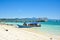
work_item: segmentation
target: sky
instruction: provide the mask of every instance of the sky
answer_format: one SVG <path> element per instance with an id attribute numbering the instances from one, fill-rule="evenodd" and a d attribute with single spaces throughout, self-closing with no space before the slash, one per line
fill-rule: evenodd
<path id="1" fill-rule="evenodd" d="M 25 18 L 38 17 L 43 17 L 41 18 L 46 17 L 50 19 L 60 19 L 60 0 L 0 0 L 0 18 Z"/>

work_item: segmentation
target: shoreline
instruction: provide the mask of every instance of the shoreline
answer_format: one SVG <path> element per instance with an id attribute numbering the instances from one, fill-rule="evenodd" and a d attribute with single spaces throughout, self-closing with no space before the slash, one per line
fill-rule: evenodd
<path id="1" fill-rule="evenodd" d="M 7 36 L 8 33 L 8 39 L 8 40 L 15 40 L 19 39 L 20 40 L 20 38 L 18 37 L 21 37 L 21 40 L 28 40 L 26 39 L 31 40 L 45 40 L 43 39 L 50 40 L 52 37 L 52 40 L 59 40 L 60 38 L 60 36 L 52 35 L 40 32 L 35 31 L 30 28 L 16 28 L 16 25 L 12 25 L 0 24 L 0 33 L 1 31 L 0 36 L 1 38 L 0 39 L 3 40 L 3 38 L 6 38 L 5 40 L 7 39 L 6 35 Z M 11 38 L 12 36 L 13 33 L 13 38 L 11 39 L 10 39 L 9 38 Z M 7 29 L 9 31 L 4 31 Z M 17 35 L 17 39 L 15 39 L 15 38 Z M 3 33 L 4 35 L 2 35 Z M 5 35 L 5 37 L 3 36 Z M 22 35 L 20 36 L 18 35 Z M 4 37 L 1 37 L 2 36 Z M 24 36 L 25 36 L 25 37 L 24 38 Z M 15 36 L 15 37 L 14 37 L 14 36 Z"/>

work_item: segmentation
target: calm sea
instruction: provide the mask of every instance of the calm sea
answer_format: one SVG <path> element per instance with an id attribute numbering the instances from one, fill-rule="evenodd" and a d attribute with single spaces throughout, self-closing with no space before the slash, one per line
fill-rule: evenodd
<path id="1" fill-rule="evenodd" d="M 46 33 L 57 35 L 60 35 L 60 20 L 49 20 L 46 22 L 40 22 L 41 26 L 42 27 L 34 28 L 33 27 L 34 30 Z"/>
<path id="2" fill-rule="evenodd" d="M 47 33 L 51 34 L 60 35 L 60 20 L 49 20 L 46 22 L 40 22 L 41 26 L 42 27 L 30 27 L 34 30 L 40 32 Z M 18 22 L 19 23 L 14 22 L 10 23 L 12 22 L 7 22 L 7 24 L 17 24 L 22 25 L 24 23 Z"/>

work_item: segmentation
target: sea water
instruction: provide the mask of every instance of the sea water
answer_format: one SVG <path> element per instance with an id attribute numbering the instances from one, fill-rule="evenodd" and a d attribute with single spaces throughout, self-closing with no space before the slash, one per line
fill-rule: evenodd
<path id="1" fill-rule="evenodd" d="M 60 35 L 60 20 L 49 20 L 46 22 L 40 22 L 41 26 L 42 27 L 30 27 L 35 31 L 46 33 L 57 35 Z M 24 23 L 18 22 L 6 22 L 6 24 L 15 24 L 22 25 Z M 24 27 L 23 26 L 23 28 L 24 28 Z"/>
<path id="2" fill-rule="evenodd" d="M 57 35 L 60 35 L 60 20 L 49 20 L 46 22 L 40 22 L 41 26 L 42 27 L 38 27 L 32 28 L 35 30 L 39 32 L 39 31 L 45 33 Z"/>

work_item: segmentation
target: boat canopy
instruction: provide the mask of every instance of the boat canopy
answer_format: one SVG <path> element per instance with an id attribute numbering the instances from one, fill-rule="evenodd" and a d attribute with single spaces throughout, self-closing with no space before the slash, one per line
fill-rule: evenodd
<path id="1" fill-rule="evenodd" d="M 29 23 L 32 24 L 38 24 L 38 22 L 31 22 L 33 23 Z"/>

